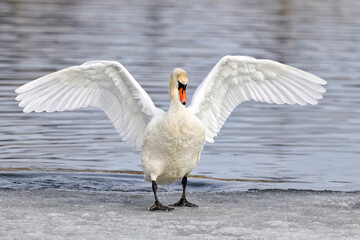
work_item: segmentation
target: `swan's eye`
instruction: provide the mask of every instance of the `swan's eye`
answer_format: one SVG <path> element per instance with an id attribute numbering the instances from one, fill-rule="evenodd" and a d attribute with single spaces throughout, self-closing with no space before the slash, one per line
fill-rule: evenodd
<path id="1" fill-rule="evenodd" d="M 181 87 L 183 90 L 186 90 L 187 84 L 182 84 L 179 80 L 178 83 L 178 88 L 180 91 Z"/>

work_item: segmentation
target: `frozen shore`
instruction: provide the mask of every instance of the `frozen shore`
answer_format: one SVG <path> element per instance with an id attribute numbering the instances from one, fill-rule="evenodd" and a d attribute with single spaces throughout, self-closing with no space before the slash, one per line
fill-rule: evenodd
<path id="1" fill-rule="evenodd" d="M 188 199 L 201 207 L 197 208 L 177 208 L 170 212 L 151 212 L 147 210 L 153 202 L 152 193 L 87 192 L 71 191 L 65 191 L 50 189 L 41 189 L 37 190 L 0 190 L 0 239 L 162 239 L 166 238 L 171 239 L 360 239 L 360 193 L 321 192 L 307 191 L 260 191 L 232 193 L 201 193 L 189 192 Z M 164 204 L 169 204 L 178 200 L 181 192 L 165 193 L 161 192 L 160 199 Z"/>

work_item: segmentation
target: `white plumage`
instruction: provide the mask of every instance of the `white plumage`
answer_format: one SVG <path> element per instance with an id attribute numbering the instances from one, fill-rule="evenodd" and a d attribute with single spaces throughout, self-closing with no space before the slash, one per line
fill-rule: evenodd
<path id="1" fill-rule="evenodd" d="M 90 61 L 79 66 L 75 66 L 67 68 L 45 76 L 28 83 L 15 90 L 18 94 L 16 100 L 20 101 L 19 106 L 24 108 L 23 112 L 40 112 L 44 111 L 49 112 L 71 110 L 93 106 L 102 109 L 108 116 L 119 133 L 123 140 L 139 148 L 141 147 L 146 127 L 150 120 L 155 116 L 165 114 L 163 110 L 156 108 L 151 99 L 148 95 L 125 68 L 120 63 L 113 61 Z"/>
<path id="2" fill-rule="evenodd" d="M 124 67 L 120 63 L 112 61 L 93 61 L 61 70 L 28 83 L 16 89 L 19 106 L 24 108 L 24 112 L 49 112 L 71 110 L 92 106 L 102 109 L 110 119 L 124 141 L 142 149 L 142 163 L 145 174 L 145 179 L 153 182 L 153 188 L 155 196 L 155 203 L 151 210 L 172 210 L 159 202 L 156 195 L 157 183 L 164 184 L 169 184 L 183 177 L 184 192 L 182 198 L 176 205 L 181 206 L 197 206 L 186 201 L 185 197 L 186 177 L 197 165 L 203 145 L 205 141 L 212 142 L 226 120 L 235 107 L 243 102 L 251 100 L 270 103 L 283 104 L 317 104 L 317 100 L 322 98 L 322 94 L 326 91 L 321 85 L 327 84 L 324 80 L 311 74 L 289 66 L 270 60 L 259 60 L 251 57 L 239 56 L 225 56 L 214 67 L 195 92 L 189 107 L 185 108 L 182 104 L 186 103 L 186 97 L 185 92 L 188 79 L 185 71 L 176 68 L 171 75 L 169 85 L 170 107 L 166 113 L 155 106 L 149 96 Z M 178 100 L 180 91 L 181 102 Z"/>
<path id="3" fill-rule="evenodd" d="M 326 91 L 321 85 L 327 84 L 324 80 L 311 74 L 295 68 L 270 60 L 261 60 L 250 57 L 240 56 L 224 56 L 211 71 L 195 92 L 188 110 L 201 120 L 204 126 L 206 133 L 206 141 L 210 142 L 214 142 L 213 138 L 215 137 L 230 114 L 237 105 L 243 102 L 251 100 L 270 103 L 283 104 L 297 104 L 304 105 L 308 103 L 313 104 L 317 104 L 317 100 L 322 98 L 322 94 Z"/>

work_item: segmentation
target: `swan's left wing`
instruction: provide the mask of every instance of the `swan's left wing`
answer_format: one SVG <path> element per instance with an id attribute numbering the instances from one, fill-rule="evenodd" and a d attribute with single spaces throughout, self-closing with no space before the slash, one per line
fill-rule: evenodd
<path id="1" fill-rule="evenodd" d="M 321 85 L 327 84 L 324 80 L 311 74 L 290 66 L 269 60 L 256 59 L 251 57 L 239 56 L 225 56 L 214 67 L 195 92 L 188 110 L 199 118 L 205 127 L 206 141 L 213 142 L 215 137 L 230 114 L 238 104 L 246 101 L 253 100 L 263 102 L 281 104 L 296 104 L 305 105 L 308 103 L 313 104 L 317 104 L 317 99 L 321 99 L 323 94 L 326 90 Z"/>
<path id="2" fill-rule="evenodd" d="M 72 110 L 93 106 L 102 109 L 107 115 L 119 133 L 123 140 L 139 148 L 142 146 L 145 130 L 147 125 L 154 117 L 165 114 L 164 111 L 156 107 L 149 96 L 126 69 L 122 64 L 114 61 L 90 61 L 79 66 L 75 66 L 67 68 L 45 76 L 30 82 L 20 87 L 15 91 L 19 94 L 16 99 L 20 101 L 19 106 L 24 108 L 23 112 L 40 112 L 44 111 L 48 112 Z"/>

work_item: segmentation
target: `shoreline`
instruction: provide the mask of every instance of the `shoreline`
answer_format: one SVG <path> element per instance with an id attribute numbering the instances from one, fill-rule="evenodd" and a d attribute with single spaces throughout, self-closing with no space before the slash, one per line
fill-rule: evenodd
<path id="1" fill-rule="evenodd" d="M 78 191 L 94 191 L 99 192 L 103 191 L 118 192 L 130 192 L 134 193 L 151 192 L 151 184 L 144 181 L 144 177 L 140 171 L 132 171 L 128 170 L 122 171 L 97 171 L 93 170 L 53 171 L 17 171 L 18 169 L 11 171 L 3 171 L 0 168 L 0 191 L 9 189 L 20 190 L 50 189 Z M 325 182 L 310 182 L 298 181 L 295 179 L 281 179 L 267 178 L 263 177 L 258 179 L 254 178 L 226 178 L 217 176 L 195 175 L 189 176 L 188 187 L 188 191 L 199 192 L 238 192 L 276 190 L 290 191 L 343 192 L 360 192 L 358 186 L 355 182 L 347 182 L 345 186 L 344 183 L 339 181 Z M 180 180 L 168 186 L 164 185 L 159 185 L 159 192 L 174 191 L 182 191 Z"/>
<path id="2" fill-rule="evenodd" d="M 84 173 L 113 174 L 122 174 L 139 175 L 144 176 L 144 171 L 128 170 L 113 170 L 91 169 L 68 169 L 60 168 L 52 169 L 30 168 L 0 168 L 0 174 L 13 173 L 51 173 Z M 261 179 L 256 179 L 234 178 L 223 178 L 207 176 L 201 175 L 191 174 L 187 176 L 190 178 L 205 179 L 223 181 L 247 182 L 272 183 L 295 182 L 297 181 L 271 180 Z"/>

